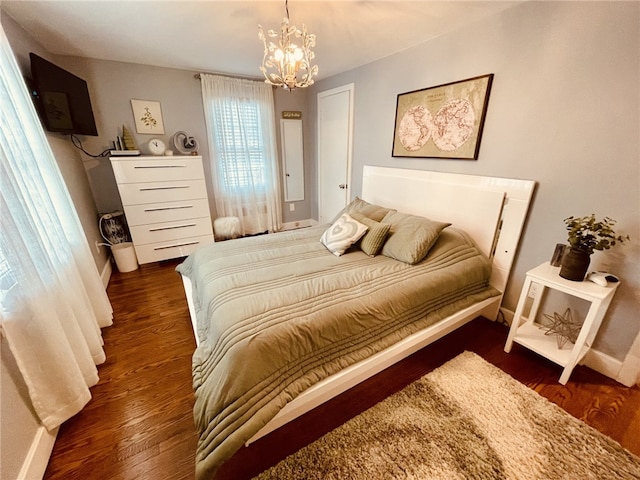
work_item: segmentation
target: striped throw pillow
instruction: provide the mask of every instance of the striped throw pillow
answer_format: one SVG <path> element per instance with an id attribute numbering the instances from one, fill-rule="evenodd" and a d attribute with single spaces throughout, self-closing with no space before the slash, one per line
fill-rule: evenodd
<path id="1" fill-rule="evenodd" d="M 354 219 L 368 227 L 368 230 L 359 243 L 360 249 L 369 256 L 374 256 L 378 254 L 382 248 L 388 236 L 391 226 L 390 224 L 378 222 L 367 217 L 359 212 L 352 212 L 351 215 Z"/>

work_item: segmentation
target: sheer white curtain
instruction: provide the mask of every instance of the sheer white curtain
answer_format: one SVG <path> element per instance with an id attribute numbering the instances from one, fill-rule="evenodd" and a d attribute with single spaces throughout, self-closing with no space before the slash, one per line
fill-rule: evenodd
<path id="1" fill-rule="evenodd" d="M 34 108 L 3 29 L 2 29 L 0 60 L 0 215 L 0 326 L 27 386 L 34 409 L 44 426 L 50 431 L 81 410 L 91 397 L 89 387 L 98 382 L 97 364 L 106 361 L 100 328 L 112 324 L 112 311 L 74 207 Z"/>
<path id="2" fill-rule="evenodd" d="M 278 231 L 282 226 L 282 209 L 276 143 L 274 104 L 272 87 L 263 82 L 201 74 L 202 95 L 209 143 L 216 209 L 219 217 L 239 217 L 243 234 L 252 234 L 267 231 Z"/>

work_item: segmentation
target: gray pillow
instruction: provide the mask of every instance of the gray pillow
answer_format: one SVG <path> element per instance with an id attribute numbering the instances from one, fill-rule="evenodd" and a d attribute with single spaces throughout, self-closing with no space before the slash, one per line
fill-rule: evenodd
<path id="1" fill-rule="evenodd" d="M 354 212 L 358 212 L 375 221 L 380 222 L 387 213 L 395 210 L 387 208 L 367 202 L 356 196 L 347 206 L 338 213 L 331 223 L 335 222 L 342 214 L 350 214 Z"/>
<path id="2" fill-rule="evenodd" d="M 451 224 L 431 220 L 424 217 L 417 216 L 396 212 L 390 212 L 384 217 L 383 222 L 391 224 L 391 228 L 389 236 L 382 249 L 382 254 L 391 258 L 410 264 L 414 264 L 420 262 L 426 255 L 437 239 L 441 231 Z"/>

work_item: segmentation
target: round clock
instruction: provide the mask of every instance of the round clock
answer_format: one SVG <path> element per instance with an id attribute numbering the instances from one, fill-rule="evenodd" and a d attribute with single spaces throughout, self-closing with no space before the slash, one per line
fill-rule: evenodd
<path id="1" fill-rule="evenodd" d="M 149 141 L 148 144 L 149 151 L 154 155 L 163 155 L 165 151 L 166 148 L 164 143 L 161 139 L 154 138 Z"/>

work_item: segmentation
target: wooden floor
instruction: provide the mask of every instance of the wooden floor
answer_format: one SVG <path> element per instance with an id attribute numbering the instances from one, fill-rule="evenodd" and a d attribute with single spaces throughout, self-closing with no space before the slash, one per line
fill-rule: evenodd
<path id="1" fill-rule="evenodd" d="M 195 345 L 181 282 L 174 269 L 178 261 L 143 266 L 138 271 L 122 274 L 114 272 L 107 290 L 114 309 L 114 325 L 103 330 L 107 362 L 99 368 L 101 381 L 92 389 L 93 399 L 83 411 L 62 426 L 45 477 L 51 479 L 116 480 L 150 479 L 169 480 L 192 479 L 197 438 L 193 425 L 190 362 Z M 578 367 L 565 387 L 557 383 L 561 371 L 559 367 L 516 345 L 509 355 L 502 350 L 508 329 L 503 325 L 480 318 L 303 417 L 238 452 L 220 471 L 218 478 L 238 480 L 251 477 L 445 362 L 465 350 L 473 351 L 574 415 L 617 441 L 636 455 L 640 455 L 640 387 L 627 388 L 585 367 Z"/>

